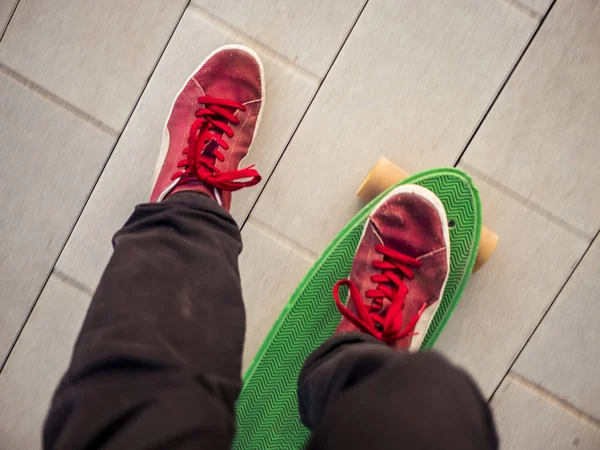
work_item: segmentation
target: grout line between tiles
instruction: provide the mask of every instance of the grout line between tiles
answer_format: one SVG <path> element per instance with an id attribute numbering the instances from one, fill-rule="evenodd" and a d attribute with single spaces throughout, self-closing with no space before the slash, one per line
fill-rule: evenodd
<path id="1" fill-rule="evenodd" d="M 267 187 L 270 180 L 275 172 L 285 153 L 290 143 L 291 142 L 318 94 L 322 86 L 351 34 L 368 4 L 368 0 L 366 0 L 357 14 L 344 39 L 338 49 L 323 77 L 319 82 L 317 87 L 314 92 L 314 93 L 302 115 L 298 121 L 283 149 L 273 166 L 272 170 L 265 180 L 260 189 L 258 196 L 256 197 L 252 206 L 249 210 L 243 223 L 241 224 L 240 229 L 242 229 L 245 224 L 249 219 L 261 196 Z"/>
<path id="2" fill-rule="evenodd" d="M 83 293 L 91 297 L 95 294 L 95 290 L 66 273 L 60 270 L 55 267 L 52 272 L 52 275 L 54 275 L 59 279 L 70 286 Z"/>
<path id="3" fill-rule="evenodd" d="M 0 358 L 0 375 L 17 342 L 33 311 L 54 270 L 56 264 L 60 258 L 68 242 L 88 203 L 90 198 L 98 183 L 112 155 L 120 140 L 122 133 L 119 133 L 96 178 L 82 206 L 79 211 L 78 215 L 75 219 L 71 228 L 47 275 L 38 292 L 26 316 L 3 360 Z M 187 7 L 183 7 L 178 20 L 165 44 L 146 80 L 146 84 L 140 93 L 127 118 L 123 127 L 123 131 L 127 127 L 135 110 L 139 102 L 147 88 L 149 82 L 152 77 L 183 17 Z M 2 66 L 0 62 L 0 74 L 2 71 Z"/>
<path id="4" fill-rule="evenodd" d="M 468 172 L 470 172 L 481 178 L 483 182 L 493 187 L 513 199 L 517 201 L 546 219 L 554 223 L 574 235 L 588 242 L 590 242 L 594 237 L 594 235 L 585 232 L 570 224 L 566 221 L 553 213 L 547 210 L 501 183 L 488 175 L 466 163 L 462 162 L 459 165 Z"/>
<path id="5" fill-rule="evenodd" d="M 483 181 L 530 208 L 534 211 L 576 236 L 589 242 L 588 246 L 574 266 L 555 296 L 544 311 L 534 328 L 525 341 L 494 389 L 488 400 L 488 404 L 492 402 L 498 390 L 507 376 L 515 377 L 512 371 L 514 365 L 525 349 L 575 272 L 599 235 L 600 230 L 593 236 L 581 231 L 549 212 L 485 174 L 467 164 L 461 162 L 462 158 L 467 151 L 501 94 L 524 57 L 553 8 L 557 0 L 553 0 L 550 4 L 520 55 L 504 80 L 464 147 L 453 164 L 454 168 L 460 164 L 483 178 Z M 578 415 L 583 414 L 572 407 L 568 409 Z M 550 395 L 557 403 L 561 401 Z M 598 422 L 592 421 L 596 427 Z"/>
<path id="6" fill-rule="evenodd" d="M 531 391 L 548 402 L 551 403 L 573 415 L 577 418 L 596 428 L 600 429 L 600 421 L 584 412 L 581 411 L 571 404 L 557 397 L 549 391 L 547 391 L 539 385 L 512 371 L 507 374 L 506 378 L 511 379 L 522 387 Z"/>
<path id="7" fill-rule="evenodd" d="M 513 7 L 524 14 L 533 19 L 538 21 L 542 19 L 543 15 L 537 11 L 525 4 L 524 4 L 517 0 L 500 0 Z"/>
<path id="8" fill-rule="evenodd" d="M 119 138 L 120 132 L 114 129 L 87 113 L 33 82 L 4 64 L 0 62 L 0 74 L 4 75 L 39 95 L 46 100 L 69 112 L 78 118 L 91 125 L 108 135 L 114 138 Z"/>
<path id="9" fill-rule="evenodd" d="M 273 238 L 286 247 L 292 250 L 312 264 L 314 263 L 319 256 L 318 254 L 300 244 L 292 239 L 288 237 L 278 230 L 266 224 L 260 220 L 253 217 L 247 220 L 246 224 L 254 227 L 263 233 Z"/>
<path id="10" fill-rule="evenodd" d="M 515 364 L 535 334 L 553 306 L 570 280 L 598 237 L 600 233 L 600 230 L 591 241 L 573 268 L 552 300 L 542 314 L 539 320 L 519 350 L 495 388 L 489 398 L 488 403 L 492 401 L 505 378 L 510 374 Z"/>
<path id="11" fill-rule="evenodd" d="M 494 106 L 523 59 L 544 23 L 551 12 L 557 0 L 552 0 L 552 2 L 548 8 L 546 14 L 541 19 L 522 51 L 498 89 L 495 95 L 471 134 L 464 147 L 454 162 L 453 166 L 456 167 L 468 149 Z"/>
<path id="12" fill-rule="evenodd" d="M 17 0 L 11 12 L 8 17 L 5 27 L 1 30 L 0 35 L 0 42 L 2 41 L 15 14 L 18 6 L 20 4 L 20 0 Z"/>
<path id="13" fill-rule="evenodd" d="M 218 27 L 232 34 L 239 35 L 251 45 L 259 48 L 271 58 L 284 65 L 289 66 L 296 70 L 302 75 L 308 78 L 313 82 L 319 82 L 322 78 L 305 68 L 298 65 L 293 61 L 284 56 L 265 44 L 250 36 L 241 30 L 213 15 L 195 3 L 191 2 L 187 9 L 191 12 L 198 15 Z"/>

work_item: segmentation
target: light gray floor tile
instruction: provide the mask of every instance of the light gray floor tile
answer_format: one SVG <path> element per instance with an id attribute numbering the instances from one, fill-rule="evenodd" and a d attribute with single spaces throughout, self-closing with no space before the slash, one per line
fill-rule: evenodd
<path id="1" fill-rule="evenodd" d="M 122 226 L 136 204 L 147 201 L 150 194 L 152 179 L 162 137 L 163 128 L 174 98 L 190 74 L 211 51 L 225 44 L 245 41 L 240 37 L 217 27 L 192 10 L 188 10 L 185 14 L 138 105 L 58 263 L 60 269 L 91 287 L 95 287 L 111 253 L 110 239 L 113 233 Z M 266 76 L 266 101 L 260 129 L 251 153 L 244 163 L 255 164 L 263 177 L 267 177 L 284 148 L 315 90 L 317 81 L 298 72 L 291 66 L 283 64 L 261 48 L 257 48 L 265 66 Z M 234 194 L 232 212 L 239 224 L 244 220 L 260 191 L 260 186 L 239 191 Z"/>
<path id="2" fill-rule="evenodd" d="M 0 36 L 7 25 L 17 0 L 2 0 L 0 3 Z"/>
<path id="3" fill-rule="evenodd" d="M 513 3 L 522 4 L 536 13 L 542 16 L 546 13 L 549 7 L 553 0 L 505 0 Z"/>
<path id="4" fill-rule="evenodd" d="M 379 156 L 387 156 L 412 172 L 442 165 L 452 165 L 535 27 L 535 22 L 506 3 L 463 0 L 455 2 L 406 2 L 371 0 L 368 4 L 291 142 L 255 209 L 256 217 L 296 241 L 318 253 L 356 212 L 359 206 L 354 199 L 355 191 Z"/>
<path id="5" fill-rule="evenodd" d="M 502 383 L 491 404 L 494 413 L 502 450 L 564 450 L 568 449 L 581 450 L 597 450 L 600 446 L 600 429 L 592 423 L 580 417 L 570 410 L 564 409 L 561 405 L 545 394 L 535 390 L 509 375 Z"/>
<path id="6" fill-rule="evenodd" d="M 315 260 L 310 255 L 271 234 L 260 225 L 249 221 L 244 228 L 242 232 L 244 247 L 240 260 L 240 268 L 247 320 L 245 349 L 244 353 L 243 370 L 247 369 L 275 321 L 304 275 L 312 265 Z"/>
<path id="7" fill-rule="evenodd" d="M 562 399 L 600 420 L 600 385 L 598 381 L 600 370 L 600 328 L 597 321 L 600 316 L 600 278 L 598 277 L 600 264 L 600 240 L 596 240 L 517 361 L 513 370 L 533 381 Z"/>
<path id="8" fill-rule="evenodd" d="M 0 376 L 0 449 L 24 449 L 29 450 L 41 448 L 41 429 L 54 391 L 69 362 L 73 345 L 86 313 L 90 300 L 89 296 L 66 284 L 53 274 L 48 282 Z"/>
<path id="9" fill-rule="evenodd" d="M 491 176 L 503 184 L 581 230 L 592 235 L 600 224 L 600 208 L 590 206 L 596 202 L 600 188 L 600 159 L 598 153 L 600 146 L 598 127 L 600 120 L 600 36 L 600 3 L 594 0 L 558 1 L 465 154 L 464 161 Z"/>
<path id="10" fill-rule="evenodd" d="M 50 91 L 116 130 L 120 130 L 124 124 L 172 32 L 185 5 L 186 0 L 139 0 L 124 2 L 120 0 L 21 0 L 16 12 L 0 45 L 0 61 Z"/>
<path id="11" fill-rule="evenodd" d="M 210 14 L 226 22 L 273 49 L 300 66 L 319 76 L 324 76 L 366 0 L 262 0 L 241 2 L 237 0 L 193 0 L 193 2 Z"/>
<path id="12" fill-rule="evenodd" d="M 101 132 L 59 107 L 47 101 L 34 92 L 0 74 L 0 190 L 2 194 L 0 204 L 0 364 L 4 358 L 55 261 L 112 146 L 114 138 Z"/>
<path id="13" fill-rule="evenodd" d="M 574 235 L 518 202 L 480 179 L 475 178 L 483 203 L 484 222 L 500 235 L 499 246 L 485 267 L 471 277 L 460 302 L 436 346 L 454 361 L 467 368 L 477 381 L 485 395 L 489 396 L 497 386 L 542 317 L 543 313 L 555 297 L 588 245 L 586 241 Z"/>

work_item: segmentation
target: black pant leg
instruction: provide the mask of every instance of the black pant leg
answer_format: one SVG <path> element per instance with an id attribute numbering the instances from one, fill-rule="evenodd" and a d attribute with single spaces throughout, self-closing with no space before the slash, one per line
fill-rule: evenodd
<path id="1" fill-rule="evenodd" d="M 231 216 L 209 197 L 196 193 L 180 193 L 169 198 L 166 202 L 140 205 L 113 241 L 115 250 L 98 286 L 74 349 L 71 363 L 55 394 L 45 427 L 43 438 L 45 448 L 67 449 L 100 448 L 106 449 L 177 448 L 229 449 L 235 430 L 234 405 L 241 388 L 241 361 L 245 328 L 245 315 L 238 269 L 238 256 L 242 247 L 239 230 Z"/>
<path id="2" fill-rule="evenodd" d="M 498 441 L 491 413 L 477 387 L 466 373 L 450 364 L 445 358 L 435 352 L 405 353 L 393 350 L 371 337 L 361 333 L 338 334 L 316 350 L 307 360 L 300 374 L 298 390 L 301 419 L 313 432 L 308 449 L 351 449 L 472 450 L 498 449 Z"/>

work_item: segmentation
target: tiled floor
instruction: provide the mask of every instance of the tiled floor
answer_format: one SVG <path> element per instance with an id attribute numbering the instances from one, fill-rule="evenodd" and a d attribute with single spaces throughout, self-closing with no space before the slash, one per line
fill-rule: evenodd
<path id="1" fill-rule="evenodd" d="M 203 0 L 162 2 L 158 0 L 2 0 L 0 12 L 0 226 L 0 449 L 34 449 L 40 447 L 40 429 L 52 390 L 68 360 L 71 347 L 111 249 L 110 238 L 137 204 L 147 198 L 165 116 L 183 80 L 215 47 L 239 41 L 258 50 L 267 71 L 267 103 L 262 125 L 252 156 L 266 182 L 235 195 L 233 214 L 241 225 L 246 248 L 240 261 L 248 313 L 246 367 L 291 292 L 327 243 L 360 206 L 353 192 L 379 156 L 387 156 L 412 172 L 440 165 L 455 165 L 472 174 L 483 197 L 485 222 L 502 236 L 500 246 L 486 268 L 473 277 L 437 348 L 472 372 L 494 409 L 504 449 L 600 449 L 600 327 L 596 320 L 600 295 L 599 193 L 600 189 L 600 4 L 594 0 L 433 0 Z"/>

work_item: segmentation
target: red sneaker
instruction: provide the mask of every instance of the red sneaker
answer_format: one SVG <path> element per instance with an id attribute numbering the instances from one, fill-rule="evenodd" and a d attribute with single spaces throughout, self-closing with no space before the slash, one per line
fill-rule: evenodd
<path id="1" fill-rule="evenodd" d="M 155 174 L 155 181 L 150 202 L 163 201 L 168 195 L 185 190 L 204 192 L 220 203 L 227 211 L 231 207 L 231 192 L 259 183 L 261 178 L 258 172 L 251 166 L 239 170 L 240 162 L 247 156 L 259 125 L 264 97 L 264 70 L 258 55 L 250 49 L 239 45 L 230 45 L 219 48 L 207 57 L 188 80 L 176 98 L 164 129 L 162 146 Z"/>
<path id="2" fill-rule="evenodd" d="M 442 297 L 449 272 L 450 243 L 447 219 L 442 202 L 430 191 L 418 185 L 402 185 L 390 192 L 373 210 L 365 224 L 362 237 L 355 255 L 349 279 L 338 281 L 333 290 L 334 298 L 343 318 L 336 332 L 360 331 L 370 334 L 392 347 L 414 351 L 419 349 Z M 339 299 L 339 288 L 342 284 L 349 288 L 349 298 L 345 307 Z"/>

